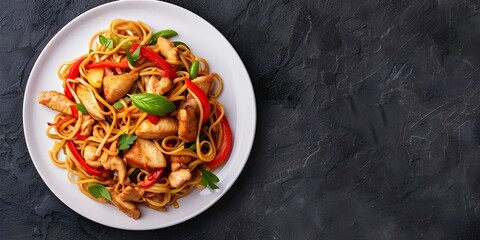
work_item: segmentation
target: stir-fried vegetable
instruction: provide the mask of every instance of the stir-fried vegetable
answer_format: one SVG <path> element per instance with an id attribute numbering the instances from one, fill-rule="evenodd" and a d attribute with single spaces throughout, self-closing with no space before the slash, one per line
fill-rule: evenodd
<path id="1" fill-rule="evenodd" d="M 85 57 L 81 57 L 72 65 L 69 71 L 69 73 L 67 77 L 69 79 L 74 79 L 78 77 L 79 75 L 79 68 L 81 64 L 85 59 Z M 65 95 L 68 99 L 73 100 L 73 96 L 68 86 L 65 86 L 64 93 L 65 91 Z M 67 85 L 71 86 L 73 88 L 68 82 Z"/>
<path id="2" fill-rule="evenodd" d="M 233 142 L 232 132 L 226 116 L 222 116 L 224 117 L 220 120 L 220 125 L 222 129 L 222 143 L 220 148 L 215 157 L 212 161 L 207 163 L 207 167 L 211 168 L 215 168 L 217 167 L 225 161 L 228 157 L 231 151 Z"/>
<path id="3" fill-rule="evenodd" d="M 108 176 L 108 172 L 107 171 L 103 171 L 100 169 L 94 168 L 89 165 L 85 162 L 85 160 L 78 150 L 77 150 L 73 141 L 74 140 L 68 140 L 67 143 L 67 145 L 70 151 L 71 151 L 75 158 L 80 164 L 83 168 L 88 174 L 96 176 L 101 177 L 105 176 L 107 174 Z"/>
<path id="4" fill-rule="evenodd" d="M 199 99 L 202 105 L 203 113 L 203 117 L 202 121 L 203 125 L 208 119 L 210 114 L 210 105 L 209 100 L 206 94 L 196 85 L 187 78 L 185 78 L 185 83 L 187 87 L 190 91 L 193 94 Z"/>
<path id="5" fill-rule="evenodd" d="M 158 38 L 158 37 L 169 38 L 177 35 L 177 32 L 173 30 L 169 29 L 165 30 L 163 30 L 156 33 L 152 35 L 151 39 L 149 40 L 148 45 L 152 45 L 156 43 Z"/>
<path id="6" fill-rule="evenodd" d="M 190 77 L 191 79 L 195 79 L 197 76 L 199 68 L 199 62 L 200 61 L 196 60 L 192 63 L 192 65 L 190 69 Z"/>
<path id="7" fill-rule="evenodd" d="M 151 61 L 158 67 L 163 71 L 162 77 L 167 77 L 172 80 L 176 78 L 177 76 L 176 72 L 170 64 L 164 59 L 152 50 L 147 47 L 143 46 L 141 46 L 137 43 L 136 43 L 132 45 L 132 50 L 136 50 L 139 46 L 141 48 L 140 51 L 140 55 L 150 60 Z"/>
<path id="8" fill-rule="evenodd" d="M 151 175 L 147 177 L 147 179 L 139 183 L 139 187 L 143 188 L 147 188 L 151 187 L 154 183 L 158 181 L 158 180 L 162 175 L 164 171 L 164 168 L 160 168 L 153 171 Z"/>

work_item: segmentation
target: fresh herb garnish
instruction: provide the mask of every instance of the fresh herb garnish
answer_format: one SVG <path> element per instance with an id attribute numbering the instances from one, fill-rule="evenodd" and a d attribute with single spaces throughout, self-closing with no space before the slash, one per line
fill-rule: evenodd
<path id="1" fill-rule="evenodd" d="M 113 35 L 111 37 L 112 41 L 113 39 L 114 45 L 115 47 L 119 45 L 122 41 L 124 41 L 125 40 L 117 36 Z M 126 42 L 119 48 L 125 51 L 127 51 L 131 48 L 132 42 L 130 41 L 128 41 Z"/>
<path id="2" fill-rule="evenodd" d="M 88 186 L 88 192 L 94 197 L 98 199 L 99 198 L 104 198 L 110 201 L 111 201 L 111 196 L 108 190 L 102 185 L 95 183 L 94 183 Z"/>
<path id="3" fill-rule="evenodd" d="M 77 103 L 76 106 L 77 110 L 83 113 L 84 114 L 88 114 L 88 113 L 85 107 L 82 103 Z"/>
<path id="4" fill-rule="evenodd" d="M 216 175 L 209 171 L 204 169 L 203 171 L 202 178 L 201 182 L 203 186 L 207 187 L 207 186 L 211 188 L 209 189 L 218 189 L 218 186 L 214 183 L 218 183 L 219 181 L 218 177 Z"/>
<path id="5" fill-rule="evenodd" d="M 156 33 L 152 35 L 151 39 L 149 40 L 148 45 L 152 45 L 156 43 L 158 39 L 158 37 L 169 38 L 178 35 L 176 31 L 169 29 L 165 30 L 163 30 Z"/>
<path id="6" fill-rule="evenodd" d="M 113 107 L 116 109 L 120 109 L 124 107 L 123 104 L 119 103 L 121 102 L 115 102 L 117 103 L 113 104 Z"/>
<path id="7" fill-rule="evenodd" d="M 138 64 L 138 58 L 140 54 L 140 52 L 141 46 L 138 46 L 136 50 L 135 50 L 131 55 L 129 51 L 126 51 L 126 55 L 129 62 L 132 66 L 134 66 Z"/>
<path id="8" fill-rule="evenodd" d="M 138 137 L 134 135 L 122 134 L 119 139 L 118 144 L 119 144 L 118 149 L 120 150 L 124 150 L 130 148 L 130 146 L 134 143 L 137 138 Z"/>
<path id="9" fill-rule="evenodd" d="M 163 96 L 158 95 L 149 93 L 144 93 L 140 94 L 133 94 L 129 95 L 134 105 L 141 110 L 145 112 L 150 114 L 159 115 L 172 112 L 177 107 L 169 99 Z"/>
<path id="10" fill-rule="evenodd" d="M 101 35 L 99 37 L 99 41 L 101 45 L 105 46 L 109 49 L 113 49 L 113 41 L 109 39 L 108 40 L 105 36 Z"/>
<path id="11" fill-rule="evenodd" d="M 93 49 L 89 49 L 89 53 L 91 53 L 95 51 Z"/>

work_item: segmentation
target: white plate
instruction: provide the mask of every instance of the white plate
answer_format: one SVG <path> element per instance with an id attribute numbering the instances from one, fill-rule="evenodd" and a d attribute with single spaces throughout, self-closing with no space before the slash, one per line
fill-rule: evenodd
<path id="1" fill-rule="evenodd" d="M 121 229 L 138 230 L 145 230 L 163 228 L 183 222 L 203 212 L 221 198 L 233 184 L 238 177 L 247 161 L 253 142 L 256 123 L 256 107 L 252 85 L 246 68 L 234 49 L 221 33 L 206 21 L 192 12 L 177 6 L 163 2 L 143 1 L 123 1 L 109 3 L 87 11 L 67 24 L 48 44 L 40 55 L 31 73 L 26 88 L 23 110 L 23 120 L 26 142 L 32 159 L 37 170 L 44 181 L 54 194 L 70 208 L 83 216 L 101 224 Z M 175 30 L 180 34 L 172 39 L 185 42 L 197 56 L 205 58 L 209 63 L 212 71 L 218 72 L 224 81 L 224 89 L 219 101 L 223 103 L 234 134 L 234 145 L 229 160 L 215 172 L 220 179 L 219 186 L 220 190 L 212 191 L 208 189 L 200 190 L 196 189 L 187 196 L 179 200 L 180 208 L 169 207 L 166 212 L 160 212 L 141 206 L 142 217 L 137 220 L 133 220 L 111 205 L 94 202 L 81 193 L 76 186 L 67 180 L 67 171 L 53 165 L 48 156 L 48 152 L 54 142 L 45 135 L 46 124 L 57 113 L 37 103 L 39 92 L 43 90 L 53 90 L 62 91 L 61 83 L 56 74 L 56 69 L 63 62 L 75 58 L 89 51 L 88 41 L 97 31 L 108 28 L 110 22 L 117 18 L 143 21 L 155 31 L 169 28 Z"/>

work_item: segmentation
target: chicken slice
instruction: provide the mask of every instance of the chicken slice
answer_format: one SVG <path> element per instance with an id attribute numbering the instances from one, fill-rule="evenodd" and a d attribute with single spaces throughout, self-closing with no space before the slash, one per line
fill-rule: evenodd
<path id="1" fill-rule="evenodd" d="M 169 158 L 170 162 L 175 163 L 180 163 L 184 164 L 189 163 L 192 159 L 192 157 L 187 155 L 171 155 Z"/>
<path id="2" fill-rule="evenodd" d="M 128 186 L 121 192 L 123 193 L 119 194 L 119 198 L 123 201 L 134 201 L 136 202 L 140 200 L 144 194 L 145 192 L 145 190 L 141 188 L 134 188 L 130 186 Z"/>
<path id="3" fill-rule="evenodd" d="M 120 210 L 130 217 L 134 219 L 138 219 L 140 216 L 140 212 L 138 208 L 131 202 L 122 200 L 119 195 L 117 195 L 113 190 L 111 191 L 110 192 L 112 201 L 111 201 L 113 205 L 114 205 Z"/>
<path id="4" fill-rule="evenodd" d="M 152 93 L 160 95 L 162 95 L 167 92 L 172 88 L 172 80 L 169 80 L 171 79 L 165 77 L 160 79 L 160 80 L 155 76 L 151 76 L 146 82 L 146 92 L 148 93 Z"/>
<path id="5" fill-rule="evenodd" d="M 105 116 L 101 113 L 101 109 L 98 102 L 93 93 L 88 90 L 87 87 L 83 86 L 84 85 L 79 84 L 76 89 L 76 91 L 77 95 L 80 100 L 80 101 L 84 106 L 87 111 L 92 117 L 93 119 L 98 120 L 105 120 Z"/>
<path id="6" fill-rule="evenodd" d="M 80 135 L 83 136 L 87 137 L 91 135 L 93 128 L 93 127 L 95 124 L 95 120 L 89 115 L 83 115 L 83 122 L 80 129 Z"/>
<path id="7" fill-rule="evenodd" d="M 212 85 L 214 75 L 213 74 L 209 74 L 209 75 L 198 77 L 191 81 L 200 88 L 204 93 L 208 95 L 208 91 L 209 92 Z M 188 93 L 185 101 L 184 101 L 180 104 L 179 109 L 183 108 L 192 107 L 195 111 L 196 114 L 199 115 L 199 107 L 196 101 L 193 96 L 189 93 Z"/>
<path id="8" fill-rule="evenodd" d="M 192 176 L 191 172 L 187 169 L 179 169 L 179 170 L 171 172 L 168 177 L 169 182 L 172 188 L 177 188 L 179 187 L 191 178 Z"/>
<path id="9" fill-rule="evenodd" d="M 204 76 L 200 76 L 192 80 L 192 84 L 193 83 L 199 87 L 204 93 L 208 95 L 209 92 L 212 85 L 214 75 L 212 74 L 211 74 Z M 192 94 L 188 94 L 187 97 L 187 99 L 193 98 L 194 97 L 190 95 Z"/>
<path id="10" fill-rule="evenodd" d="M 187 108 L 182 108 L 178 110 L 177 118 L 179 127 L 178 128 L 178 135 L 180 139 L 187 142 L 191 142 L 195 141 L 196 136 L 197 132 L 197 126 L 198 122 L 196 114 L 194 109 L 190 107 L 185 107 Z"/>
<path id="11" fill-rule="evenodd" d="M 103 78 L 104 92 L 105 99 L 108 103 L 112 104 L 125 95 L 130 89 L 138 78 L 139 74 L 135 72 L 130 72 L 130 73 L 119 75 L 107 76 Z"/>
<path id="12" fill-rule="evenodd" d="M 156 146 L 153 142 L 149 140 L 143 139 L 139 137 L 124 156 L 124 158 L 129 166 L 134 167 L 140 168 L 148 171 L 152 169 L 166 167 L 166 161 L 162 153 Z"/>
<path id="13" fill-rule="evenodd" d="M 64 95 L 63 94 L 56 91 L 41 91 L 38 98 L 38 102 L 43 105 L 54 110 L 70 115 L 72 114 L 72 111 L 70 107 L 71 106 L 76 104 L 70 100 Z"/>
<path id="14" fill-rule="evenodd" d="M 84 158 L 87 164 L 93 167 L 101 167 L 102 165 L 101 161 L 98 161 L 99 157 L 95 155 L 95 153 L 97 148 L 90 145 L 87 145 L 84 150 L 84 154 L 83 152 Z"/>
<path id="15" fill-rule="evenodd" d="M 127 170 L 126 172 L 126 167 L 124 163 L 120 157 L 116 156 L 108 155 L 108 153 L 104 152 L 103 152 L 101 156 L 100 161 L 103 167 L 108 170 L 113 170 L 117 171 L 117 175 L 120 183 L 124 183 L 126 176 Z M 118 142 L 114 141 L 111 145 L 109 149 L 111 151 L 116 151 Z"/>
<path id="16" fill-rule="evenodd" d="M 159 37 L 157 40 L 157 46 L 159 47 L 161 55 L 166 58 L 166 60 L 178 61 L 179 59 L 177 52 L 173 43 L 166 39 L 162 37 Z"/>
<path id="17" fill-rule="evenodd" d="M 164 138 L 168 136 L 173 135 L 178 131 L 179 126 L 175 119 L 171 117 L 159 117 L 159 120 L 157 124 L 152 124 L 147 118 L 140 124 L 135 133 L 139 137 L 146 139 L 159 139 Z"/>

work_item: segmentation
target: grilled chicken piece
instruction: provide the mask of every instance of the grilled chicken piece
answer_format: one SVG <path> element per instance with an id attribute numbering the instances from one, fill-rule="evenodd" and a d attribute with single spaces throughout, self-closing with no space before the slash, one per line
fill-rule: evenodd
<path id="1" fill-rule="evenodd" d="M 101 158 L 102 165 L 105 169 L 110 170 L 116 170 L 119 180 L 120 183 L 124 183 L 126 175 L 126 167 L 124 163 L 120 157 L 118 156 L 108 156 L 108 157 L 106 161 L 104 159 L 106 158 Z"/>
<path id="2" fill-rule="evenodd" d="M 74 105 L 76 104 L 67 98 L 67 97 L 60 93 L 56 91 L 41 91 L 39 96 L 38 98 L 38 102 L 43 105 L 54 110 L 70 115 L 72 114 L 72 112 L 70 106 Z"/>
<path id="3" fill-rule="evenodd" d="M 175 162 L 173 162 L 170 167 L 171 169 L 171 171 L 176 171 L 181 168 L 186 168 L 186 165 L 184 164 L 179 163 Z"/>
<path id="4" fill-rule="evenodd" d="M 117 175 L 120 183 L 124 183 L 126 175 L 126 167 L 124 163 L 120 157 L 116 156 L 112 156 L 105 152 L 103 152 L 101 156 L 100 161 L 103 167 L 108 170 L 115 170 L 117 171 Z M 118 142 L 114 141 L 110 146 L 109 150 L 112 151 L 116 151 Z"/>
<path id="5" fill-rule="evenodd" d="M 84 151 L 83 155 L 87 164 L 93 167 L 101 167 L 102 165 L 101 161 L 98 161 L 99 157 L 95 155 L 96 149 L 98 149 L 90 145 L 87 145 L 84 150 Z"/>
<path id="6" fill-rule="evenodd" d="M 178 110 L 177 118 L 179 127 L 178 128 L 178 135 L 180 139 L 187 142 L 191 142 L 195 141 L 196 136 L 197 132 L 197 126 L 198 122 L 197 117 L 195 113 L 195 110 L 191 107 L 185 107 L 187 108 L 182 108 Z"/>
<path id="7" fill-rule="evenodd" d="M 189 163 L 192 159 L 192 157 L 187 155 L 171 155 L 169 158 L 170 162 L 175 163 L 180 163 L 184 164 Z"/>
<path id="8" fill-rule="evenodd" d="M 113 205 L 114 205 L 120 210 L 130 217 L 134 219 L 138 219 L 140 216 L 140 212 L 138 208 L 131 202 L 127 201 L 123 201 L 120 197 L 120 196 L 115 193 L 114 190 L 111 190 L 110 192 Z"/>
<path id="9" fill-rule="evenodd" d="M 193 83 L 199 87 L 204 93 L 208 95 L 209 92 L 212 85 L 214 75 L 212 74 L 211 74 L 204 76 L 200 76 L 192 80 L 192 84 Z M 192 94 L 188 94 L 187 97 L 187 99 L 193 98 L 194 97 L 190 95 Z"/>
<path id="10" fill-rule="evenodd" d="M 159 81 L 158 78 L 155 76 L 151 76 L 146 82 L 146 92 L 148 93 L 152 93 L 160 95 L 162 95 L 167 92 L 172 88 L 172 80 L 171 80 L 168 78 L 161 78 Z"/>
<path id="11" fill-rule="evenodd" d="M 130 89 L 138 78 L 139 74 L 135 72 L 130 72 L 130 73 L 119 75 L 107 76 L 103 78 L 104 92 L 105 99 L 108 103 L 112 104 L 125 95 Z"/>
<path id="12" fill-rule="evenodd" d="M 171 155 L 169 158 L 170 163 L 171 161 L 171 169 L 172 171 L 176 171 L 181 168 L 187 168 L 187 166 L 186 164 L 190 162 L 192 159 L 192 157 L 187 155 Z"/>
<path id="13" fill-rule="evenodd" d="M 157 46 L 159 47 L 161 55 L 166 58 L 166 60 L 178 61 L 179 59 L 177 52 L 173 43 L 166 39 L 162 37 L 159 37 L 157 40 Z"/>
<path id="14" fill-rule="evenodd" d="M 169 182 L 172 188 L 177 188 L 179 187 L 191 178 L 192 176 L 191 172 L 187 169 L 179 169 L 179 170 L 171 172 L 168 177 Z"/>
<path id="15" fill-rule="evenodd" d="M 200 88 L 204 93 L 208 95 L 208 91 L 209 92 L 212 85 L 214 75 L 213 74 L 209 74 L 209 75 L 198 77 L 191 81 Z M 186 100 L 181 103 L 179 107 L 179 109 L 188 107 L 188 106 L 192 107 L 195 111 L 196 114 L 199 115 L 199 107 L 193 96 L 189 93 L 188 93 L 186 97 Z"/>
<path id="16" fill-rule="evenodd" d="M 95 121 L 90 115 L 83 115 L 83 122 L 80 129 L 80 133 L 78 133 L 82 136 L 86 136 L 87 137 L 91 135 Z"/>
<path id="17" fill-rule="evenodd" d="M 140 168 L 148 171 L 152 169 L 166 167 L 166 161 L 161 151 L 157 148 L 153 142 L 149 140 L 143 139 L 139 137 L 124 156 L 129 166 L 134 167 Z"/>
<path id="18" fill-rule="evenodd" d="M 123 201 L 134 201 L 136 202 L 140 200 L 144 194 L 145 192 L 145 190 L 141 188 L 134 188 L 130 186 L 128 186 L 121 192 L 123 193 L 119 194 L 119 198 Z"/>
<path id="19" fill-rule="evenodd" d="M 97 100 L 95 97 L 94 93 L 89 91 L 86 87 L 80 84 L 76 87 L 76 91 L 77 95 L 81 102 L 85 107 L 87 111 L 92 118 L 96 120 L 105 120 L 105 116 L 101 113 L 101 109 Z"/>
<path id="20" fill-rule="evenodd" d="M 151 123 L 147 118 L 140 124 L 135 133 L 139 137 L 146 139 L 160 139 L 175 134 L 178 130 L 178 124 L 174 118 L 170 117 L 159 117 L 159 122 L 156 124 Z"/>

